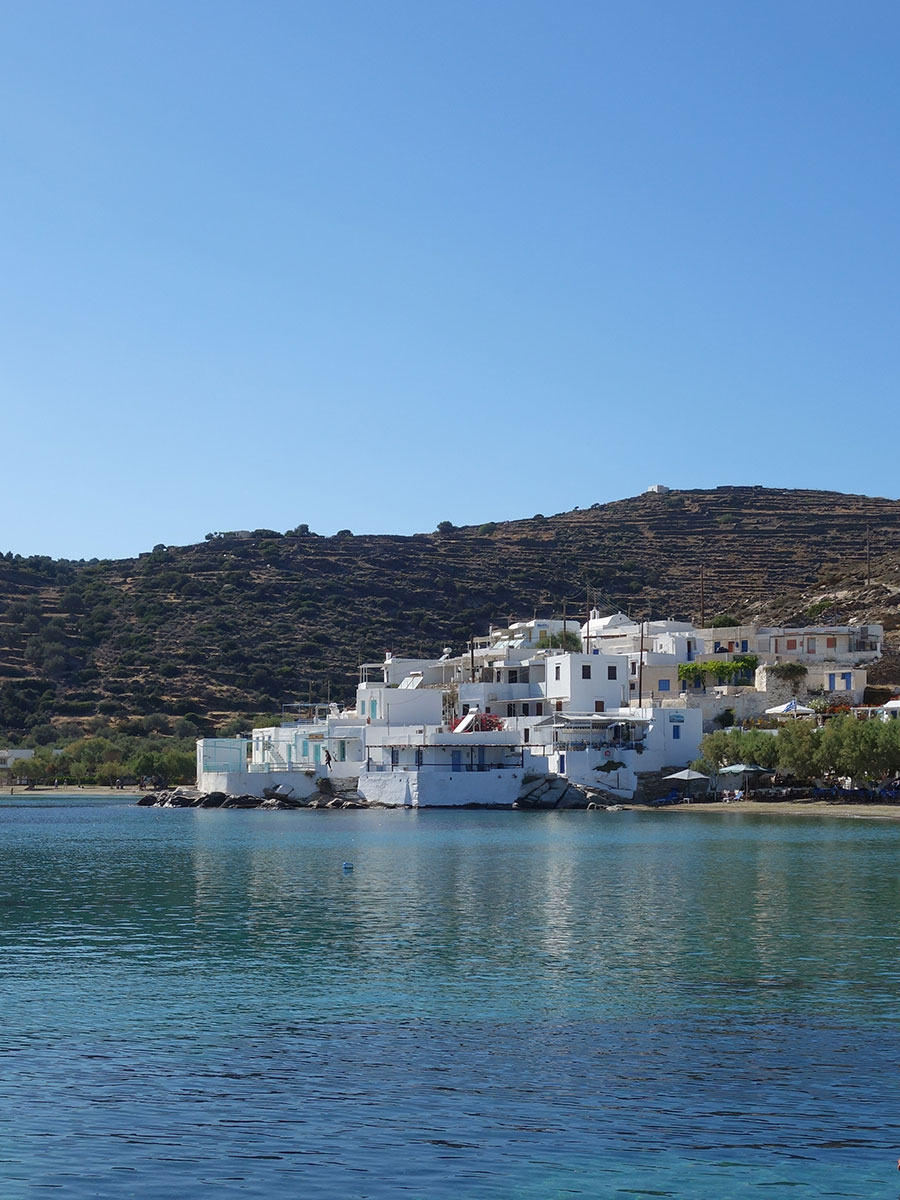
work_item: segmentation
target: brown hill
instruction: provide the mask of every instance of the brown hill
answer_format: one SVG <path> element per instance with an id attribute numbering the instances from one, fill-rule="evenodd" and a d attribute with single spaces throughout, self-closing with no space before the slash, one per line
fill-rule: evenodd
<path id="1" fill-rule="evenodd" d="M 853 614 L 875 620 L 883 592 L 866 597 L 846 589 L 865 583 L 867 537 L 873 577 L 900 560 L 900 501 L 826 492 L 731 487 L 641 496 L 564 514 L 410 536 L 286 535 L 260 530 L 248 539 L 225 536 L 187 547 L 161 547 L 134 560 L 79 563 L 7 556 L 0 560 L 0 733 L 13 736 L 51 722 L 80 722 L 98 713 L 117 721 L 157 712 L 187 716 L 201 729 L 209 729 L 226 715 L 277 710 L 281 703 L 312 695 L 350 696 L 360 661 L 381 658 L 385 650 L 431 653 L 448 644 L 458 649 L 493 622 L 539 613 L 583 614 L 589 597 L 605 607 L 700 619 L 702 574 L 705 620 L 725 611 L 746 618 L 772 611 L 773 597 L 809 607 L 805 595 L 829 595 L 837 619 Z"/>

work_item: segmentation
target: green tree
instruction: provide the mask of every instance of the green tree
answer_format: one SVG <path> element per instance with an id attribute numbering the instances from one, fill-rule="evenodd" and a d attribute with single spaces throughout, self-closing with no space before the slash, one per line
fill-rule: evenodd
<path id="1" fill-rule="evenodd" d="M 814 722 L 805 720 L 792 720 L 784 723 L 777 736 L 778 766 L 800 778 L 810 779 L 819 773 L 819 761 L 818 757 L 821 734 Z"/>
<path id="2" fill-rule="evenodd" d="M 886 773 L 887 765 L 892 758 L 889 741 L 883 736 L 880 722 L 860 720 L 852 716 L 838 716 L 828 721 L 819 736 L 817 760 L 821 773 L 825 774 L 845 776 L 855 779 L 879 778 Z"/>

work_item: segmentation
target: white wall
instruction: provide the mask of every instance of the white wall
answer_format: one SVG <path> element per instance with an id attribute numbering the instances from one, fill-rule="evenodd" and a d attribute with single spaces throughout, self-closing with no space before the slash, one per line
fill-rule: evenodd
<path id="1" fill-rule="evenodd" d="M 202 772 L 241 772 L 247 769 L 247 748 L 250 740 L 243 738 L 207 738 L 198 740 L 196 744 L 197 769 L 198 775 Z"/>
<path id="2" fill-rule="evenodd" d="M 627 702 L 628 686 L 628 659 L 623 655 L 585 654 L 548 656 L 547 663 L 546 695 L 552 710 L 557 700 L 563 701 L 564 709 L 574 712 L 594 712 L 596 701 L 602 701 L 606 709 L 617 708 Z M 590 667 L 590 679 L 583 679 L 583 667 Z M 615 669 L 616 678 L 611 680 L 607 676 L 610 667 Z M 558 668 L 560 678 L 556 678 Z"/>
<path id="3" fill-rule="evenodd" d="M 388 721 L 392 724 L 441 724 L 443 693 L 441 689 L 418 688 L 414 689 L 390 688 L 383 686 L 364 684 L 357 688 L 357 715 L 368 721 Z"/>
<path id="4" fill-rule="evenodd" d="M 470 804 L 509 806 L 517 799 L 523 778 L 523 773 L 521 769 L 472 773 L 464 772 L 381 772 L 364 773 L 360 776 L 358 790 L 369 802 L 404 807 L 459 807 Z"/>
<path id="5" fill-rule="evenodd" d="M 281 785 L 287 789 L 293 789 L 293 795 L 299 798 L 304 798 L 312 794 L 316 789 L 316 779 L 301 772 L 268 772 L 264 773 L 203 771 L 198 773 L 197 786 L 201 792 L 224 792 L 230 795 L 251 795 L 263 798 L 263 789 Z"/>

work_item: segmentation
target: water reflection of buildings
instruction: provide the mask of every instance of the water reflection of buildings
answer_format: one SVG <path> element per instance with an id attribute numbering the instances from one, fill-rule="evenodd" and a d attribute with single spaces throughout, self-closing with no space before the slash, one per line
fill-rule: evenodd
<path id="1" fill-rule="evenodd" d="M 684 985 L 723 986 L 817 974 L 819 962 L 834 962 L 835 937 L 841 938 L 847 971 L 868 952 L 858 933 L 896 912 L 899 886 L 886 864 L 894 845 L 861 846 L 840 829 L 747 821 L 741 814 L 657 817 L 571 813 L 445 815 L 409 812 L 335 814 L 198 814 L 192 855 L 194 918 L 199 937 L 228 953 L 249 953 L 273 972 L 295 972 L 299 997 L 354 996 L 363 1008 L 376 985 L 402 1011 L 454 1002 L 523 1005 L 569 1003 L 574 994 L 656 1012 L 667 1003 L 684 1002 Z M 345 858 L 357 861 L 354 873 L 340 870 Z"/>

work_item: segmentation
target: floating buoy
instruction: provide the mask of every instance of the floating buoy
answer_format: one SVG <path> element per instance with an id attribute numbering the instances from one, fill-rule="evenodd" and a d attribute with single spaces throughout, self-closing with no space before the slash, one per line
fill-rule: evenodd
<path id="1" fill-rule="evenodd" d="M 353 864 L 346 861 L 342 863 L 342 867 L 344 871 L 353 871 Z M 900 1165 L 898 1165 L 898 1169 L 900 1169 Z"/>

